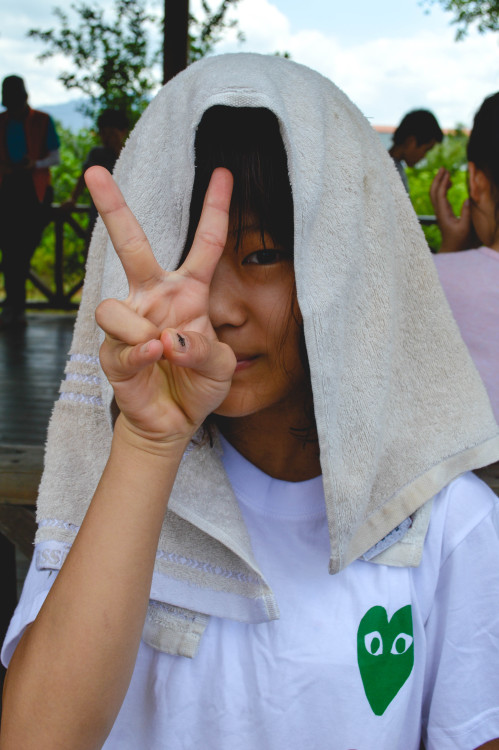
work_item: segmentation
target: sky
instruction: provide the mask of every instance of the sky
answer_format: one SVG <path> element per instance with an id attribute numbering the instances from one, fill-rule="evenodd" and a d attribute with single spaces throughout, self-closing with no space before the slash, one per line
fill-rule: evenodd
<path id="1" fill-rule="evenodd" d="M 308 65 L 334 81 L 351 98 L 374 125 L 396 125 L 408 110 L 426 107 L 434 112 L 442 127 L 451 128 L 458 124 L 469 126 L 483 98 L 499 89 L 499 35 L 491 33 L 482 35 L 473 30 L 463 42 L 456 42 L 452 16 L 442 10 L 438 4 L 428 5 L 419 0 L 240 0 L 234 14 L 246 39 L 241 45 L 232 33 L 218 44 L 217 52 L 247 51 L 265 53 L 288 52 L 294 61 Z M 0 15 L 0 78 L 15 72 L 25 78 L 32 107 L 60 104 L 81 96 L 78 92 L 68 92 L 56 78 L 69 64 L 62 58 L 54 58 L 42 63 L 36 58 L 43 48 L 40 42 L 25 37 L 29 28 L 50 28 L 55 22 L 51 11 L 55 4 L 68 8 L 68 4 L 54 0 L 17 0 L 3 5 Z M 191 0 L 191 7 L 194 12 L 200 0 Z M 99 5 L 111 5 L 110 0 L 100 0 Z"/>

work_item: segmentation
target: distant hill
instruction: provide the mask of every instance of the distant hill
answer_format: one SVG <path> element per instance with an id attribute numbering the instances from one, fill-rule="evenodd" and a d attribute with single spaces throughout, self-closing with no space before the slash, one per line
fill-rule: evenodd
<path id="1" fill-rule="evenodd" d="M 93 123 L 91 119 L 86 117 L 79 111 L 78 107 L 84 103 L 85 99 L 78 99 L 62 104 L 56 104 L 38 105 L 34 108 L 50 114 L 54 120 L 61 123 L 63 127 L 69 129 L 74 132 L 77 132 L 83 128 L 88 128 L 92 127 Z M 0 105 L 0 111 L 5 110 Z"/>
<path id="2" fill-rule="evenodd" d="M 84 102 L 84 99 L 77 99 L 63 104 L 45 105 L 41 105 L 37 108 L 51 115 L 54 120 L 60 122 L 62 126 L 74 132 L 76 132 L 82 129 L 91 127 L 93 124 L 91 119 L 84 116 L 77 108 Z"/>

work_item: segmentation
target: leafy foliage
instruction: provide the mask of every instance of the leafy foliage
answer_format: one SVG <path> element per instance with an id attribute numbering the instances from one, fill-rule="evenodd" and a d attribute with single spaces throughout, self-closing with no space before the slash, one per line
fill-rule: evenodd
<path id="1" fill-rule="evenodd" d="M 230 6 L 235 6 L 240 0 L 222 0 L 216 10 L 212 11 L 209 4 L 206 0 L 202 0 L 201 5 L 203 13 L 203 17 L 198 19 L 191 12 L 189 15 L 189 40 L 188 61 L 191 63 L 213 52 L 215 46 L 222 38 L 227 29 L 237 29 L 237 21 L 234 19 L 228 20 L 227 16 Z M 239 41 L 244 41 L 244 35 L 242 31 L 238 30 L 237 37 Z"/>
<path id="2" fill-rule="evenodd" d="M 467 184 L 467 165 L 466 148 L 468 137 L 462 128 L 458 127 L 454 133 L 446 135 L 443 141 L 432 149 L 424 160 L 420 162 L 414 167 L 407 170 L 411 200 L 417 215 L 433 215 L 434 211 L 429 194 L 432 181 L 439 168 L 443 166 L 450 172 L 452 183 L 448 196 L 455 213 L 459 215 L 464 200 L 468 197 Z M 441 235 L 439 229 L 433 225 L 423 229 L 430 248 L 435 252 L 439 249 L 441 242 Z"/>
<path id="3" fill-rule="evenodd" d="M 119 109 L 126 112 L 132 124 L 136 121 L 146 106 L 154 89 L 160 84 L 159 64 L 162 49 L 154 48 L 153 40 L 162 24 L 161 16 L 146 12 L 145 0 L 114 0 L 113 12 L 109 15 L 94 1 L 78 0 L 70 5 L 72 16 L 60 7 L 53 9 L 59 27 L 46 30 L 30 29 L 28 36 L 42 41 L 47 47 L 38 58 L 42 61 L 60 53 L 71 62 L 71 69 L 59 75 L 59 79 L 67 89 L 79 89 L 89 100 L 81 109 L 94 120 L 104 108 Z M 214 11 L 206 0 L 201 0 L 202 17 L 189 16 L 189 63 L 212 52 L 216 44 L 227 30 L 237 27 L 237 21 L 227 19 L 228 10 L 240 0 L 221 0 Z M 242 41 L 243 35 L 239 32 L 238 36 Z"/>
<path id="4" fill-rule="evenodd" d="M 110 108 L 126 111 L 132 126 L 147 104 L 154 89 L 159 83 L 159 62 L 161 50 L 153 48 L 154 31 L 162 26 L 161 16 L 146 12 L 145 0 L 114 0 L 113 12 L 109 15 L 94 1 L 77 0 L 70 5 L 72 16 L 59 6 L 53 11 L 59 26 L 48 30 L 32 29 L 27 35 L 45 42 L 45 51 L 38 57 L 42 61 L 60 53 L 70 61 L 72 68 L 58 77 L 67 89 L 79 89 L 89 101 L 81 109 L 94 120 L 103 109 Z M 82 165 L 90 148 L 97 143 L 96 134 L 85 129 L 76 134 L 59 126 L 61 163 L 52 170 L 55 203 L 62 202 L 68 198 L 81 172 Z M 201 17 L 189 16 L 189 63 L 211 52 L 227 30 L 237 28 L 237 21 L 228 19 L 228 11 L 240 0 L 221 0 L 213 11 L 207 0 L 201 0 Z M 85 250 L 85 243 L 67 223 L 64 228 L 65 284 L 71 288 L 83 271 Z M 47 285 L 51 284 L 54 271 L 55 230 L 52 222 L 45 230 L 40 244 L 32 260 L 32 267 Z M 74 216 L 85 229 L 87 222 L 86 215 Z M 38 292 L 28 283 L 29 297 L 38 296 Z M 244 37 L 239 31 L 238 36 L 241 41 Z"/>
<path id="5" fill-rule="evenodd" d="M 67 200 L 82 170 L 82 166 L 89 151 L 98 141 L 96 133 L 85 129 L 80 131 L 76 134 L 57 123 L 57 130 L 61 141 L 60 150 L 61 159 L 60 164 L 51 169 L 54 192 L 54 203 L 60 203 Z M 85 260 L 85 243 L 67 223 L 64 228 L 64 275 L 66 287 L 71 287 L 82 276 Z M 55 244 L 54 225 L 52 221 L 46 228 L 31 263 L 33 269 L 47 286 L 51 286 L 54 274 Z M 86 229 L 88 218 L 86 214 L 74 216 L 82 228 Z M 39 296 L 38 291 L 28 282 L 27 291 L 30 298 Z M 89 203 L 85 196 L 81 200 L 82 204 Z"/>
<path id="6" fill-rule="evenodd" d="M 58 123 L 56 127 L 60 138 L 60 164 L 51 169 L 52 179 L 54 190 L 54 202 L 59 203 L 68 199 L 81 172 L 83 164 L 90 149 L 100 143 L 96 131 L 83 129 L 75 133 Z"/>
<path id="7" fill-rule="evenodd" d="M 28 36 L 39 39 L 46 44 L 46 50 L 38 57 L 42 61 L 59 53 L 72 60 L 72 69 L 59 75 L 59 79 L 67 89 L 78 89 L 88 98 L 89 103 L 82 106 L 84 113 L 95 119 L 100 111 L 106 108 L 125 110 L 133 123 L 145 107 L 156 82 L 153 75 L 154 56 L 150 51 L 148 25 L 155 19 L 145 12 L 144 0 L 115 0 L 113 18 L 108 21 L 104 10 L 97 5 L 88 4 L 80 0 L 70 6 L 79 19 L 76 24 L 61 7 L 56 7 L 53 12 L 59 23 L 59 28 L 46 30 L 30 29 Z"/>
<path id="8" fill-rule="evenodd" d="M 475 25 L 480 34 L 488 31 L 499 32 L 499 0 L 452 0 L 422 0 L 422 4 L 434 4 L 438 2 L 445 11 L 453 12 L 454 16 L 452 23 L 457 24 L 456 39 L 459 40 L 463 39 L 472 25 Z"/>

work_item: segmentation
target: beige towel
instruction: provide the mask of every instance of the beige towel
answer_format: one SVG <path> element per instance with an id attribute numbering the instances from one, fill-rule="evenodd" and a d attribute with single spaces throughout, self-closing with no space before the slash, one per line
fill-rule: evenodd
<path id="1" fill-rule="evenodd" d="M 430 253 L 396 169 L 367 120 L 338 88 L 315 72 L 282 58 L 245 54 L 207 58 L 191 66 L 162 89 L 132 132 L 116 168 L 116 178 L 146 233 L 161 265 L 170 270 L 176 266 L 186 235 L 194 170 L 193 163 L 195 129 L 206 109 L 214 105 L 267 107 L 277 115 L 286 149 L 295 210 L 295 272 L 311 373 L 331 543 L 330 572 L 335 573 L 374 547 L 410 515 L 414 522 L 405 536 L 373 560 L 392 565 L 417 565 L 420 559 L 433 495 L 461 472 L 490 463 L 499 457 L 499 438 L 486 393 L 463 344 L 438 283 Z M 192 656 L 209 614 L 256 622 L 279 616 L 277 605 L 253 558 L 250 542 L 220 458 L 220 445 L 193 447 L 182 462 L 161 535 L 144 638 L 161 650 Z M 40 566 L 58 568 L 77 531 L 106 461 L 112 434 L 109 409 L 112 393 L 97 363 L 101 334 L 94 321 L 94 309 L 102 297 L 128 295 L 125 275 L 99 220 L 91 244 L 84 292 L 65 378 L 50 426 L 38 507 Z"/>

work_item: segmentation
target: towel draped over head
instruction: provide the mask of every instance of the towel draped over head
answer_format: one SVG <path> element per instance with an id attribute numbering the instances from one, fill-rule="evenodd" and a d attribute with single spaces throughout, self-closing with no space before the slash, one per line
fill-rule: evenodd
<path id="1" fill-rule="evenodd" d="M 196 128 L 206 110 L 215 105 L 269 108 L 277 117 L 286 152 L 294 205 L 296 286 L 309 360 L 331 546 L 329 569 L 334 574 L 364 554 L 374 562 L 402 566 L 419 564 L 433 495 L 461 472 L 487 464 L 499 458 L 499 435 L 483 385 L 461 339 L 439 285 L 430 252 L 395 167 L 370 124 L 340 89 L 316 72 L 283 58 L 248 54 L 208 57 L 183 71 L 160 91 L 134 128 L 115 169 L 116 180 L 147 235 L 159 263 L 170 271 L 176 267 L 185 242 L 194 174 L 194 143 Z M 205 441 L 191 447 L 181 463 L 160 538 L 144 635 L 145 641 L 166 652 L 193 656 L 210 614 L 256 623 L 278 617 L 278 605 L 252 554 L 250 541 L 220 457 L 220 445 L 216 439 L 213 448 Z M 64 380 L 51 420 L 38 505 L 38 567 L 59 568 L 78 530 L 105 465 L 112 437 L 110 410 L 112 391 L 100 368 L 98 356 L 102 335 L 94 320 L 95 308 L 103 297 L 127 297 L 126 276 L 99 219 L 89 251 L 84 291 Z M 382 542 L 397 526 L 403 530 L 411 528 L 384 552 Z"/>

